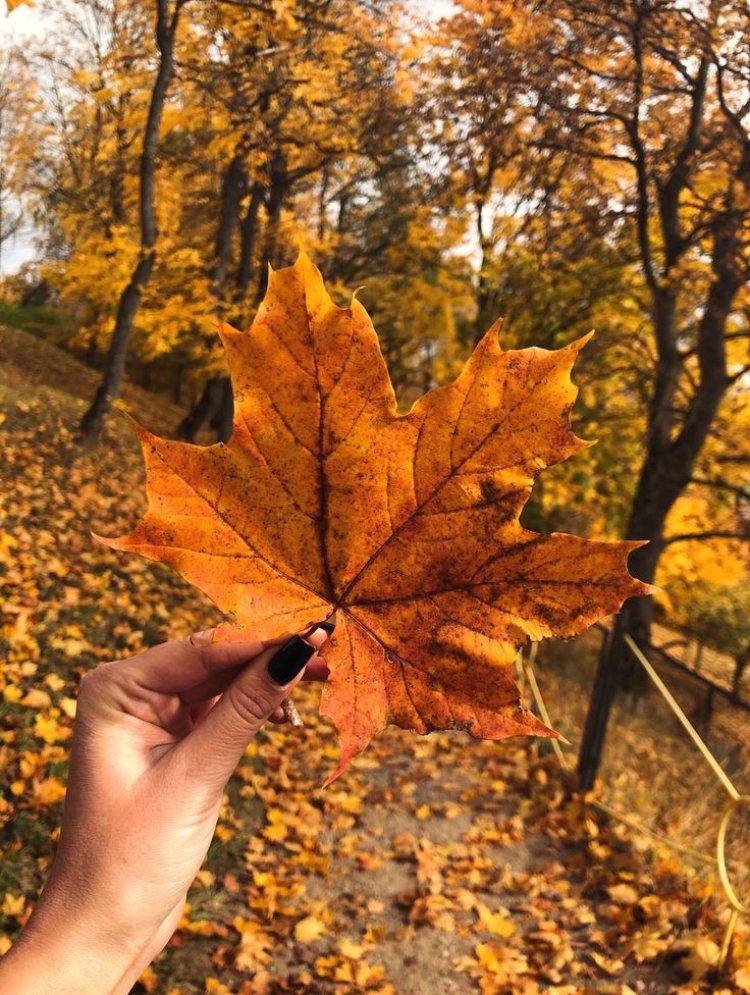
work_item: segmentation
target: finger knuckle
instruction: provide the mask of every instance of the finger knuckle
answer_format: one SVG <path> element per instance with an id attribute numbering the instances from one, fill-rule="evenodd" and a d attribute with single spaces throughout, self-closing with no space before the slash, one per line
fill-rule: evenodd
<path id="1" fill-rule="evenodd" d="M 111 677 L 110 670 L 111 664 L 100 664 L 93 669 L 88 671 L 80 678 L 78 692 L 79 699 L 87 699 L 98 694 L 103 686 L 107 684 Z"/>
<path id="2" fill-rule="evenodd" d="M 258 726 L 265 722 L 276 706 L 276 699 L 272 700 L 270 695 L 256 686 L 249 686 L 238 683 L 230 687 L 228 694 L 233 708 L 243 723 L 253 726 Z"/>

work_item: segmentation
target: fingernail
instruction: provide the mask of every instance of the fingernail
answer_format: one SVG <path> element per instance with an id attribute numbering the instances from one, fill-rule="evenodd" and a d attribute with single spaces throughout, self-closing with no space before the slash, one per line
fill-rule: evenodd
<path id="1" fill-rule="evenodd" d="M 317 627 L 324 630 L 329 634 L 333 633 L 335 629 L 336 625 L 335 619 L 335 615 L 329 619 L 325 621 L 319 623 Z"/>
<path id="2" fill-rule="evenodd" d="M 282 646 L 269 661 L 267 668 L 270 678 L 281 687 L 294 679 L 305 666 L 317 649 L 314 646 L 302 639 L 299 635 L 295 635 Z"/>

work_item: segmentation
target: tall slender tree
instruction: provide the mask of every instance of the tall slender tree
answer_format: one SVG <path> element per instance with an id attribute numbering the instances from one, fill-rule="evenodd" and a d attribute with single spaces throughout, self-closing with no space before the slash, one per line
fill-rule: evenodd
<path id="1" fill-rule="evenodd" d="M 689 6 L 676 0 L 556 0 L 544 5 L 514 4 L 505 0 L 457 0 L 458 11 L 447 27 L 439 121 L 450 125 L 444 144 L 458 165 L 455 183 L 477 212 L 478 303 L 480 313 L 503 280 L 501 269 L 543 243 L 556 224 L 536 225 L 535 217 L 558 218 L 588 246 L 600 245 L 602 258 L 617 259 L 620 244 L 623 272 L 630 271 L 649 334 L 635 389 L 644 399 L 645 439 L 630 488 L 631 499 L 623 530 L 627 539 L 647 541 L 631 555 L 631 570 L 644 581 L 653 582 L 663 550 L 686 536 L 668 534 L 667 523 L 671 510 L 690 485 L 724 398 L 750 369 L 730 348 L 749 336 L 744 287 L 750 274 L 750 15 L 746 4 L 731 0 Z M 620 615 L 599 667 L 581 759 L 581 782 L 589 788 L 595 773 L 612 698 L 630 659 L 623 640 L 628 633 L 644 648 L 649 647 L 652 601 L 645 597 L 631 601 Z M 487 208 L 494 208 L 495 225 L 486 225 Z M 537 254 L 554 266 L 555 251 Z M 478 149 L 486 149 L 477 170 L 474 160 Z"/>
<path id="2" fill-rule="evenodd" d="M 750 14 L 745 4 L 718 0 L 698 10 L 667 0 L 636 0 L 615 4 L 565 0 L 544 8 L 544 44 L 548 65 L 538 96 L 539 147 L 616 166 L 616 186 L 604 194 L 618 199 L 622 217 L 635 227 L 642 278 L 648 295 L 654 350 L 648 394 L 646 439 L 624 536 L 647 543 L 631 555 L 632 570 L 642 579 L 652 583 L 662 551 L 678 537 L 665 534 L 668 514 L 689 485 L 727 390 L 750 370 L 747 364 L 729 364 L 728 340 L 750 335 L 742 309 L 741 292 L 750 274 L 750 102 L 747 97 Z M 630 656 L 623 642 L 627 633 L 647 652 L 650 642 L 652 599 L 631 600 L 617 619 L 597 672 L 580 761 L 581 782 L 588 789 L 596 772 L 612 697 Z"/>
<path id="3" fill-rule="evenodd" d="M 92 445 L 101 431 L 104 418 L 118 394 L 124 377 L 129 343 L 134 321 L 144 289 L 148 283 L 155 265 L 158 248 L 158 231 L 155 206 L 157 158 L 161 123 L 166 98 L 174 75 L 176 38 L 181 11 L 190 0 L 156 0 L 155 36 L 158 53 L 158 66 L 153 84 L 143 137 L 139 175 L 139 211 L 140 249 L 138 259 L 119 301 L 114 329 L 105 364 L 102 381 L 91 404 L 82 418 L 79 429 L 81 439 L 84 445 Z"/>

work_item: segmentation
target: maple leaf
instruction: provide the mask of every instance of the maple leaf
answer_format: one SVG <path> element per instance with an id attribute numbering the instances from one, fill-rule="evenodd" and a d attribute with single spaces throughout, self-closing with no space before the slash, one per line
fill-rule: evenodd
<path id="1" fill-rule="evenodd" d="M 25 5 L 31 7 L 35 5 L 33 0 L 6 0 L 6 14 L 8 15 L 18 7 Z"/>
<path id="2" fill-rule="evenodd" d="M 502 352 L 498 322 L 486 333 L 456 380 L 421 397 L 407 414 L 400 414 L 372 322 L 356 297 L 346 309 L 334 305 L 317 270 L 303 253 L 294 266 L 270 273 L 268 292 L 248 333 L 221 326 L 236 402 L 233 431 L 229 444 L 202 447 L 161 439 L 136 425 L 146 461 L 148 511 L 130 535 L 104 543 L 167 563 L 235 618 L 238 627 L 222 627 L 217 638 L 243 639 L 242 626 L 263 639 L 302 628 L 337 611 L 337 629 L 324 651 L 331 672 L 321 700 L 321 712 L 333 720 L 339 732 L 341 760 L 329 784 L 389 721 L 422 733 L 440 729 L 464 729 L 477 738 L 498 739 L 520 734 L 557 736 L 522 706 L 510 668 L 520 643 L 549 636 L 571 637 L 620 607 L 625 598 L 650 590 L 627 573 L 626 556 L 640 543 L 594 541 L 560 533 L 538 534 L 521 527 L 518 519 L 538 472 L 587 446 L 571 432 L 569 414 L 577 392 L 570 379 L 571 367 L 588 337 L 555 352 L 536 348 Z"/>

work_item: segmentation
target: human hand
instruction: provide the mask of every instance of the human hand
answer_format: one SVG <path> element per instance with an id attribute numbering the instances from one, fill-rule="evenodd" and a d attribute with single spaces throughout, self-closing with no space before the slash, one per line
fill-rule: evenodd
<path id="1" fill-rule="evenodd" d="M 324 680 L 328 673 L 324 660 L 314 651 L 328 638 L 326 628 L 318 628 L 310 635 L 294 638 L 280 655 L 286 637 L 263 643 L 213 643 L 211 631 L 163 644 L 131 658 L 99 666 L 81 680 L 61 836 L 50 878 L 20 938 L 0 964 L 0 992 L 91 995 L 127 993 L 145 967 L 166 944 L 180 921 L 186 893 L 205 857 L 215 829 L 224 788 L 250 740 L 266 720 L 284 722 L 281 704 L 300 679 Z"/>

